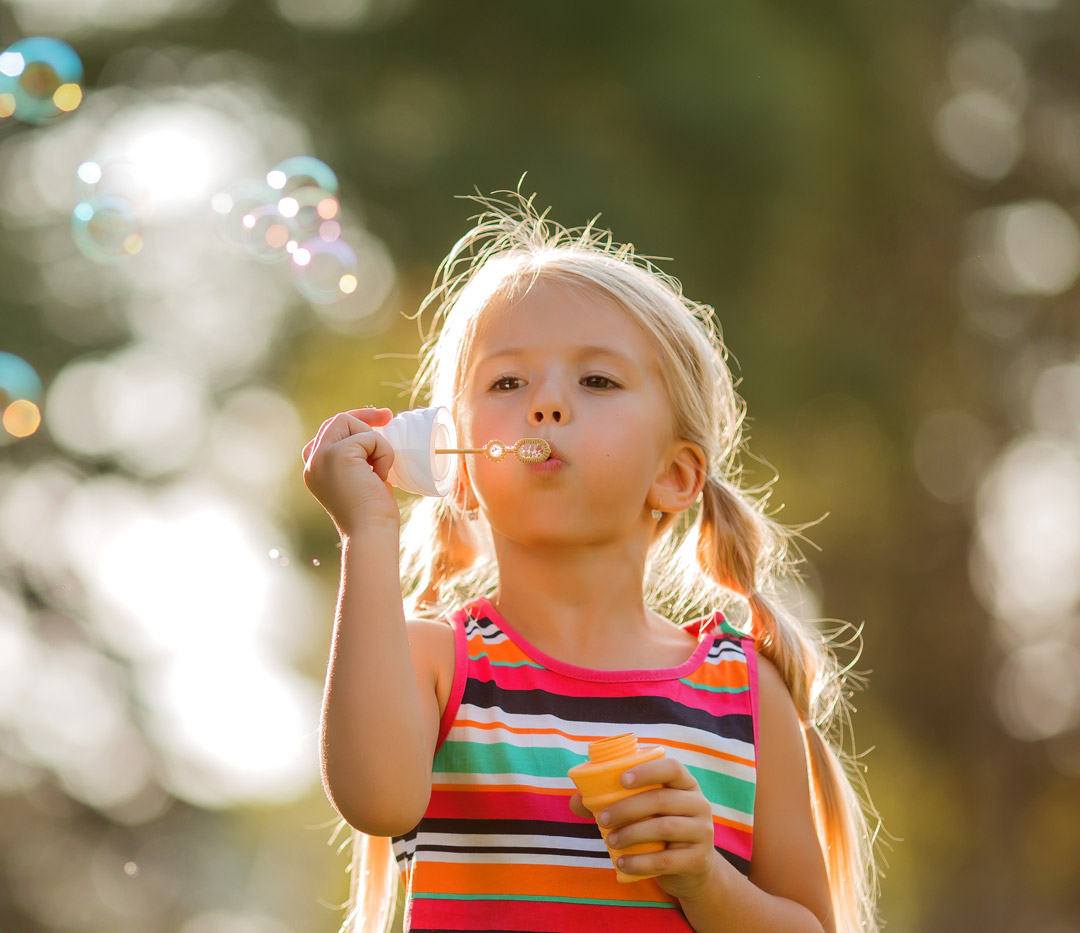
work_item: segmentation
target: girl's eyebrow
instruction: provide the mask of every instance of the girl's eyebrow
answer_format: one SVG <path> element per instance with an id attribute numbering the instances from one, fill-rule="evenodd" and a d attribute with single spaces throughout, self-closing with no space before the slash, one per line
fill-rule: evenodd
<path id="1" fill-rule="evenodd" d="M 640 364 L 631 356 L 609 346 L 597 345 L 583 345 L 576 348 L 574 355 L 577 360 L 588 359 L 598 357 L 606 357 L 624 365 L 639 368 Z M 529 353 L 532 348 L 525 346 L 497 348 L 477 361 L 480 365 L 508 358 L 519 358 Z"/>

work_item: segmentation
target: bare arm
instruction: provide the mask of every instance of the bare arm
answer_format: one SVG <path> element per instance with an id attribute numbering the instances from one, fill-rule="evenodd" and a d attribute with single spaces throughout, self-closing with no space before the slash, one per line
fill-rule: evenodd
<path id="1" fill-rule="evenodd" d="M 749 881 L 717 854 L 713 882 L 704 887 L 699 897 L 680 900 L 688 920 L 698 933 L 738 930 L 742 933 L 831 933 L 834 929 L 826 869 L 813 821 L 807 763 L 801 724 L 783 680 L 770 662 L 759 657 L 759 721 L 758 782 L 755 807 L 754 844 Z"/>
<path id="2" fill-rule="evenodd" d="M 437 671 L 432 635 L 421 623 L 407 629 L 402 606 L 398 567 L 398 511 L 385 477 L 393 458 L 386 441 L 370 430 L 368 423 L 386 423 L 388 411 L 365 409 L 336 416 L 324 424 L 316 438 L 304 448 L 305 482 L 334 520 L 342 540 L 341 583 L 324 693 L 321 736 L 323 782 L 329 799 L 350 825 L 374 835 L 392 835 L 407 831 L 421 818 L 430 796 L 431 770 L 439 719 L 439 703 L 436 693 Z"/>
<path id="3" fill-rule="evenodd" d="M 619 866 L 629 874 L 656 874 L 663 889 L 678 899 L 689 924 L 699 933 L 834 933 L 825 867 L 812 818 L 807 764 L 799 720 L 785 685 L 774 667 L 762 658 L 759 663 L 759 714 L 758 783 L 755 808 L 754 847 L 749 880 L 715 850 L 711 807 L 689 770 L 672 756 L 638 765 L 621 776 L 624 786 L 663 785 L 614 803 L 598 816 L 603 826 L 613 827 L 607 843 L 623 848 L 640 842 L 664 841 L 667 848 L 657 853 L 621 857 Z M 570 805 L 581 816 L 589 815 L 575 792 Z"/>

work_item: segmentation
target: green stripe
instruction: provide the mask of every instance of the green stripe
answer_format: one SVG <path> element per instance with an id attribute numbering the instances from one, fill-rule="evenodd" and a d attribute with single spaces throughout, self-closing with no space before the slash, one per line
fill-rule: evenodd
<path id="1" fill-rule="evenodd" d="M 747 692 L 750 689 L 748 685 L 738 687 L 720 686 L 713 686 L 702 684 L 697 684 L 686 678 L 681 678 L 680 682 L 694 689 L 717 693 L 723 693 L 734 694 Z"/>
<path id="2" fill-rule="evenodd" d="M 516 662 L 500 662 L 492 660 L 486 652 L 482 652 L 478 655 L 474 656 L 470 655 L 468 660 L 474 661 L 486 658 L 491 667 L 519 668 L 527 666 L 538 669 L 543 669 L 542 665 L 536 663 L 528 660 Z"/>
<path id="3" fill-rule="evenodd" d="M 448 740 L 443 743 L 435 757 L 433 764 L 433 771 L 448 773 L 473 773 L 494 774 L 511 773 L 544 777 L 556 777 L 567 778 L 570 768 L 586 760 L 585 756 L 559 748 L 525 748 L 507 743 L 481 743 Z"/>
<path id="4" fill-rule="evenodd" d="M 687 766 L 687 769 L 696 780 L 707 799 L 749 816 L 753 813 L 755 796 L 755 783 L 693 766 Z"/>
<path id="5" fill-rule="evenodd" d="M 635 901 L 578 898 L 550 895 L 471 894 L 437 893 L 418 893 L 414 891 L 412 897 L 416 899 L 490 901 L 509 901 L 552 902 L 607 906 L 636 907 L 676 908 L 677 905 L 669 902 Z"/>
<path id="6" fill-rule="evenodd" d="M 733 626 L 725 619 L 720 626 L 720 631 L 725 634 L 735 636 L 741 639 L 748 636 L 747 632 L 739 630 Z"/>

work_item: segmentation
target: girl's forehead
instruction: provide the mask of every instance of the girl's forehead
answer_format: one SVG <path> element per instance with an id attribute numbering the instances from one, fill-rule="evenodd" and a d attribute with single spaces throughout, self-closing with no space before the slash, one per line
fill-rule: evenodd
<path id="1" fill-rule="evenodd" d="M 502 343 L 528 340 L 533 343 L 572 343 L 578 340 L 594 341 L 604 336 L 615 342 L 649 343 L 643 328 L 620 303 L 600 288 L 538 279 L 527 288 L 523 287 L 515 293 L 495 298 L 485 307 L 477 321 L 474 349 L 481 347 L 490 351 Z"/>

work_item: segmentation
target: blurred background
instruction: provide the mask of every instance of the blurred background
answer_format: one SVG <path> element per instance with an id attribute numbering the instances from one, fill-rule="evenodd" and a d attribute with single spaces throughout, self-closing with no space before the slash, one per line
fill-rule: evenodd
<path id="1" fill-rule="evenodd" d="M 1080 930 L 1080 8 L 1070 0 L 913 0 L 900 4 L 805 0 L 607 4 L 406 0 L 7 0 L 0 5 L 0 931 L 4 933 L 330 933 L 340 923 L 347 858 L 330 841 L 335 818 L 317 783 L 317 718 L 337 574 L 336 534 L 301 482 L 299 449 L 329 413 L 368 402 L 402 409 L 420 335 L 412 314 L 476 206 L 455 196 L 521 186 L 567 226 L 600 221 L 716 307 L 749 406 L 753 481 L 780 474 L 771 501 L 788 524 L 813 522 L 802 602 L 807 613 L 865 626 L 855 738 L 886 828 L 882 912 L 892 932 L 1073 933 Z"/>

